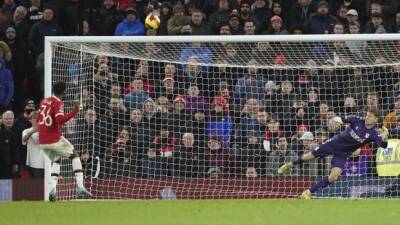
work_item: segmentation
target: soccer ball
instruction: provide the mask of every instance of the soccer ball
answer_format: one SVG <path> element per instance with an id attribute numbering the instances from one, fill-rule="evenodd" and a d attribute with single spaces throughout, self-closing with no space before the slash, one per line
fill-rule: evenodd
<path id="1" fill-rule="evenodd" d="M 145 22 L 146 27 L 148 27 L 148 28 L 157 30 L 159 28 L 160 24 L 160 18 L 155 14 L 151 13 L 146 17 Z"/>

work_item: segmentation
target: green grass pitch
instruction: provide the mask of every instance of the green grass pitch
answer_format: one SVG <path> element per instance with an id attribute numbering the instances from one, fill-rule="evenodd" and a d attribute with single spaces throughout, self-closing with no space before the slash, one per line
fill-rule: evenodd
<path id="1" fill-rule="evenodd" d="M 301 200 L 179 200 L 175 201 L 151 200 L 149 201 L 86 201 L 58 202 L 54 203 L 46 202 L 24 202 L 0 203 L 0 225 L 7 225 L 25 224 L 34 225 L 122 225 L 134 224 L 143 225 L 190 225 L 194 224 L 219 225 L 234 225 L 238 224 L 249 225 L 257 224 L 276 225 L 357 225 L 400 225 L 400 200 L 313 200 L 309 201 Z"/>

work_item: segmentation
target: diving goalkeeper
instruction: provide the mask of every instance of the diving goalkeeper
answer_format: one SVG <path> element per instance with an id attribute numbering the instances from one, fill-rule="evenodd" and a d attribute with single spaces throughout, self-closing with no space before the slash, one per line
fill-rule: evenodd
<path id="1" fill-rule="evenodd" d="M 325 187 L 334 182 L 338 179 L 342 172 L 349 156 L 350 156 L 358 149 L 364 145 L 373 142 L 384 148 L 387 148 L 388 130 L 384 127 L 378 130 L 377 125 L 380 115 L 379 111 L 374 109 L 369 110 L 364 118 L 356 116 L 348 116 L 334 117 L 333 122 L 338 124 L 349 123 L 350 125 L 343 131 L 314 149 L 313 151 L 305 154 L 296 160 L 285 164 L 278 169 L 278 174 L 285 174 L 294 166 L 319 157 L 324 157 L 329 155 L 333 156 L 331 163 L 332 167 L 329 176 L 319 181 L 310 188 L 302 193 L 301 198 L 306 199 L 311 199 L 312 195 L 320 189 Z"/>

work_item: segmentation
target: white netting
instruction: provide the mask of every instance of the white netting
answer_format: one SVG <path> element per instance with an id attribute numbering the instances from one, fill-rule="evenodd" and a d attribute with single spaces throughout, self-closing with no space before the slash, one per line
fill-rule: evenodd
<path id="1" fill-rule="evenodd" d="M 86 183 L 98 199 L 135 198 L 230 198 L 295 197 L 322 176 L 326 176 L 330 169 L 330 157 L 305 163 L 285 176 L 277 176 L 277 169 L 285 162 L 291 161 L 338 132 L 330 122 L 332 116 L 346 114 L 363 115 L 368 107 L 377 107 L 385 117 L 390 112 L 400 110 L 400 103 L 395 104 L 400 72 L 399 42 L 390 40 L 370 41 L 254 42 L 240 42 L 230 43 L 228 37 L 225 42 L 179 43 L 93 43 L 72 42 L 52 43 L 52 81 L 65 80 L 69 84 L 66 112 L 72 100 L 82 99 L 84 110 L 66 126 L 64 134 L 80 154 L 84 166 Z M 377 151 L 376 145 L 370 144 L 362 148 L 359 156 L 349 158 L 342 176 L 338 182 L 318 193 L 322 197 L 350 197 L 383 196 L 393 177 L 400 172 L 394 162 L 400 154 L 394 139 L 391 151 Z M 61 199 L 75 198 L 72 174 L 61 172 L 59 195 Z M 385 121 L 389 127 L 393 139 L 397 138 L 397 117 L 392 114 Z M 314 141 L 301 141 L 300 137 L 307 131 L 312 133 Z M 69 160 L 64 160 L 62 171 L 67 171 Z M 395 169 L 384 166 L 394 165 Z M 390 177 L 377 176 L 385 174 Z"/>

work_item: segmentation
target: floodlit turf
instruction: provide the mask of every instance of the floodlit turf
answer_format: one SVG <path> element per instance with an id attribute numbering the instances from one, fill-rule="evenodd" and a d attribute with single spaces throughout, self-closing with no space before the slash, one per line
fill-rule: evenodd
<path id="1" fill-rule="evenodd" d="M 249 225 L 255 224 L 276 225 L 282 224 L 293 225 L 378 225 L 400 225 L 400 200 L 314 200 L 310 201 L 298 200 L 218 200 L 202 201 L 198 200 L 192 201 L 185 200 L 171 201 L 163 201 L 99 201 L 77 202 L 58 202 L 54 203 L 44 202 L 30 202 L 0 203 L 0 225 L 24 224 L 35 225 L 78 225 L 82 224 L 101 225 L 119 225 L 132 224 L 145 225 L 149 224 L 162 225 L 183 225 L 199 224 L 234 225 L 238 224 Z"/>

